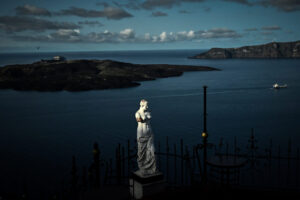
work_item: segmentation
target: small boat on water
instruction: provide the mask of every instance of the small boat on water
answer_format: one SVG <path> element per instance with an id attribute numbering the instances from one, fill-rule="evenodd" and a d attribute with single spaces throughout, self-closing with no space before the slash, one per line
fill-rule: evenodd
<path id="1" fill-rule="evenodd" d="M 287 88 L 287 84 L 281 85 L 277 84 L 279 83 L 274 83 L 276 84 L 273 84 L 273 87 L 274 89 Z"/>

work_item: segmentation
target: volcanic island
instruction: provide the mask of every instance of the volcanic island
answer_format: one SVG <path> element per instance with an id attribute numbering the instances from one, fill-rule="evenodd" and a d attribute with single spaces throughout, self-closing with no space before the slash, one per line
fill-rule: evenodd
<path id="1" fill-rule="evenodd" d="M 60 91 L 64 90 L 69 91 L 77 91 L 96 90 L 118 88 L 123 88 L 139 86 L 141 81 L 154 80 L 158 78 L 162 78 L 180 76 L 185 72 L 196 71 L 213 71 L 218 69 L 212 67 L 202 66 L 181 65 L 163 64 L 135 64 L 109 60 L 60 60 L 56 61 L 43 60 L 30 64 L 24 64 L 8 65 L 0 68 L 0 89 L 10 89 L 26 91 L 32 90 L 35 91 Z"/>

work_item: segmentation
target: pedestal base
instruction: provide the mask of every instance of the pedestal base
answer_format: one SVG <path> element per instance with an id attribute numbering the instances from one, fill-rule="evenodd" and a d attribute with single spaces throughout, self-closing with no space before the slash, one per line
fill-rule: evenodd
<path id="1" fill-rule="evenodd" d="M 164 180 L 163 173 L 159 172 L 153 175 L 150 175 L 144 176 L 137 171 L 132 173 L 132 177 L 129 181 L 130 187 L 130 194 L 136 199 L 141 199 L 144 197 L 154 195 L 163 191 L 166 187 L 166 181 Z"/>

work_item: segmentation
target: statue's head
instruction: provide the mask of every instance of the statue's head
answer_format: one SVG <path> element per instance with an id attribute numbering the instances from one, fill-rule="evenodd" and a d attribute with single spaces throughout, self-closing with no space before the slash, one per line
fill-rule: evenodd
<path id="1" fill-rule="evenodd" d="M 144 99 L 143 98 L 140 102 L 140 109 L 144 111 L 148 109 L 148 101 L 147 101 Z"/>

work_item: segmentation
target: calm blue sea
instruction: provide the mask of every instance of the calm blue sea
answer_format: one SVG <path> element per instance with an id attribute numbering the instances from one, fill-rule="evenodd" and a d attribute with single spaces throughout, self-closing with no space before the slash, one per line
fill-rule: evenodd
<path id="1" fill-rule="evenodd" d="M 94 142 L 98 142 L 103 156 L 107 158 L 114 155 L 115 146 L 119 143 L 126 143 L 127 139 L 133 140 L 136 136 L 136 125 L 134 114 L 139 106 L 139 100 L 143 98 L 148 99 L 153 116 L 152 125 L 156 141 L 164 142 L 167 135 L 172 143 L 178 143 L 180 138 L 184 138 L 184 143 L 190 145 L 201 142 L 201 137 L 203 114 L 203 85 L 208 85 L 208 92 L 207 101 L 209 142 L 217 144 L 221 138 L 231 143 L 236 135 L 239 144 L 242 148 L 246 146 L 252 127 L 262 150 L 272 137 L 274 146 L 285 145 L 291 137 L 293 150 L 299 144 L 300 138 L 300 60 L 286 59 L 270 59 L 198 60 L 186 58 L 204 50 L 167 50 L 161 51 L 80 52 L 0 54 L 0 66 L 19 63 L 30 63 L 43 59 L 48 59 L 56 55 L 61 55 L 69 59 L 109 59 L 141 64 L 154 63 L 200 65 L 215 67 L 222 71 L 200 72 L 189 72 L 180 77 L 166 78 L 153 81 L 142 82 L 141 86 L 133 88 L 77 92 L 23 92 L 11 90 L 0 90 L 0 169 L 0 185 L 4 188 L 21 187 L 22 181 L 29 180 L 33 185 L 48 180 L 53 182 L 69 176 L 72 155 L 75 155 L 80 166 L 91 163 L 92 157 L 92 146 Z M 276 90 L 270 89 L 275 82 L 289 85 L 286 89 Z M 40 185 L 41 189 L 46 186 Z"/>

